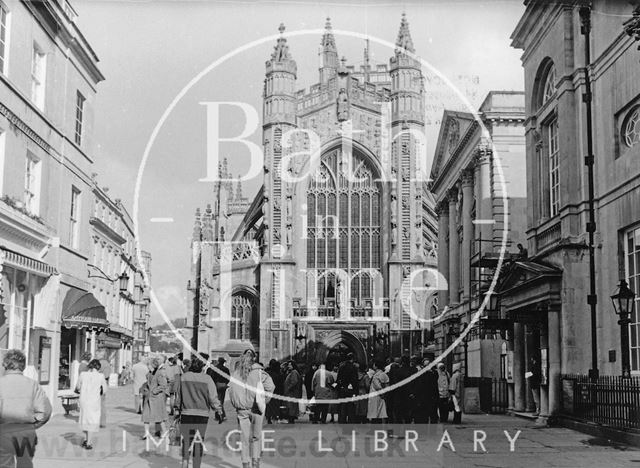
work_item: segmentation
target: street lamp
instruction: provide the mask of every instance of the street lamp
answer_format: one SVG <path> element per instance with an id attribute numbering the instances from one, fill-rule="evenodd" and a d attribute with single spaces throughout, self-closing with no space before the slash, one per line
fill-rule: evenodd
<path id="1" fill-rule="evenodd" d="M 119 279 L 119 288 L 121 292 L 125 292 L 129 289 L 128 288 L 129 277 L 126 272 L 123 272 L 118 279 Z"/>
<path id="2" fill-rule="evenodd" d="M 626 280 L 621 280 L 615 292 L 611 297 L 615 313 L 621 318 L 617 321 L 621 328 L 621 350 L 622 372 L 622 377 L 630 377 L 629 352 L 629 325 L 631 321 L 630 317 L 633 313 L 635 302 L 635 294 L 628 286 Z"/>

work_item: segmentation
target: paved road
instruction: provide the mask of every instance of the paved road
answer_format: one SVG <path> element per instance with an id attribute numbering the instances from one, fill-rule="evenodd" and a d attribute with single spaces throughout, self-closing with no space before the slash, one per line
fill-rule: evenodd
<path id="1" fill-rule="evenodd" d="M 342 426 L 335 424 L 313 425 L 305 421 L 294 425 L 280 424 L 265 427 L 265 437 L 274 441 L 266 444 L 273 452 L 264 453 L 262 467 L 342 468 L 411 467 L 510 467 L 533 466 L 566 467 L 640 467 L 640 449 L 603 444 L 587 435 L 561 428 L 535 428 L 532 422 L 507 416 L 469 415 L 464 417 L 462 426 L 434 425 L 387 428 L 393 430 L 393 438 L 384 438 L 385 432 L 374 432 L 380 428 L 366 425 Z M 129 387 L 111 389 L 108 395 L 108 427 L 100 433 L 92 451 L 85 451 L 80 446 L 82 439 L 77 422 L 77 412 L 72 412 L 71 416 L 57 415 L 39 431 L 39 442 L 34 463 L 36 468 L 63 468 L 140 467 L 159 468 L 180 466 L 178 448 L 161 443 L 159 447 L 141 441 L 142 427 L 139 416 L 132 411 L 132 393 Z M 227 409 L 231 419 L 223 424 L 210 423 L 205 440 L 206 451 L 203 466 L 228 467 L 241 467 L 239 454 L 231 450 L 237 442 L 232 410 Z M 512 446 L 507 437 L 515 441 Z M 229 443 L 224 442 L 229 435 Z"/>

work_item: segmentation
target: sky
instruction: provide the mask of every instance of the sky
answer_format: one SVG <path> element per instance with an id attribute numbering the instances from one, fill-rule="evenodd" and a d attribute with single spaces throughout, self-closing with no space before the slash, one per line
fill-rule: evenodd
<path id="1" fill-rule="evenodd" d="M 133 214 L 134 187 L 140 164 L 150 138 L 167 107 L 194 77 L 218 59 L 246 44 L 277 34 L 280 23 L 285 23 L 287 33 L 322 29 L 328 16 L 335 30 L 352 31 L 391 42 L 396 40 L 402 12 L 407 15 L 416 53 L 455 83 L 477 109 L 489 90 L 523 90 L 524 84 L 519 51 L 510 47 L 510 36 L 525 9 L 519 0 L 381 2 L 368 0 L 335 2 L 287 1 L 231 1 L 75 0 L 77 23 L 100 59 L 99 67 L 107 79 L 98 85 L 94 125 L 95 163 L 100 185 L 109 188 L 113 198 L 121 198 Z M 223 62 L 188 90 L 160 127 L 144 168 L 139 200 L 140 245 L 152 254 L 151 286 L 170 319 L 187 316 L 186 285 L 190 275 L 191 253 L 190 245 L 196 208 L 213 202 L 213 185 L 199 180 L 206 176 L 206 112 L 202 102 L 246 102 L 260 112 L 265 65 L 275 44 L 275 38 L 248 49 Z M 318 54 L 321 32 L 288 38 L 289 49 L 298 66 L 297 89 L 307 88 L 317 82 Z M 427 117 L 428 157 L 433 155 L 443 103 L 447 107 L 461 107 L 461 103 L 447 95 L 452 93 L 443 86 L 428 82 L 426 87 L 440 102 Z M 336 34 L 338 53 L 357 67 L 363 60 L 364 40 Z M 221 146 L 234 174 L 245 173 L 250 159 L 245 148 L 229 144 Z M 220 136 L 235 136 L 245 127 L 242 113 L 226 108 L 220 123 Z M 394 50 L 371 41 L 371 62 L 387 64 Z M 262 182 L 259 177 L 244 183 L 244 195 L 252 198 Z M 152 310 L 151 325 L 164 321 L 157 310 Z M 258 128 L 249 138 L 259 144 L 262 137 Z M 173 218 L 173 222 L 151 222 L 151 218 Z"/>

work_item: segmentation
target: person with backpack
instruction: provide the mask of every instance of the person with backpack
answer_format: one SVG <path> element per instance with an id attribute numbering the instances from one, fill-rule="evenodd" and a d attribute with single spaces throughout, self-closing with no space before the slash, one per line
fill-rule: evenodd
<path id="1" fill-rule="evenodd" d="M 270 399 L 268 395 L 273 393 L 275 386 L 271 378 L 260 364 L 256 363 L 256 353 L 248 348 L 242 355 L 238 364 L 237 370 L 233 373 L 229 388 L 229 399 L 232 405 L 236 409 L 238 422 L 241 435 L 241 459 L 243 468 L 259 468 L 262 443 L 262 430 L 266 405 Z"/>

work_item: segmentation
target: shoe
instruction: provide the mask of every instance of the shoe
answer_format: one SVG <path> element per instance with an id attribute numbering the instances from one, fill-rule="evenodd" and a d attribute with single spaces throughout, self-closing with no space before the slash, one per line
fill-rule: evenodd
<path id="1" fill-rule="evenodd" d="M 93 446 L 89 444 L 87 444 L 83 447 L 87 450 L 92 450 L 93 448 Z"/>
<path id="2" fill-rule="evenodd" d="M 242 468 L 251 468 L 251 464 L 248 462 L 242 462 Z"/>
<path id="3" fill-rule="evenodd" d="M 260 460 L 258 459 L 252 459 L 252 468 L 260 468 Z"/>
<path id="4" fill-rule="evenodd" d="M 87 446 L 87 442 L 88 441 L 84 440 L 81 445 L 81 447 L 85 448 Z"/>

